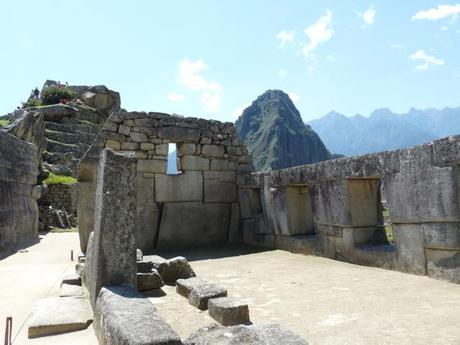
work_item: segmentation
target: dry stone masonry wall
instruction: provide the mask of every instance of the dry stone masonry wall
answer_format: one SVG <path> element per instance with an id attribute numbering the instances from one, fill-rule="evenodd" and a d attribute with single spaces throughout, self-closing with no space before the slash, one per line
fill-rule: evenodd
<path id="1" fill-rule="evenodd" d="M 85 251 L 88 237 L 94 226 L 94 197 L 96 188 L 97 170 L 100 153 L 103 148 L 110 148 L 117 151 L 133 151 L 137 159 L 137 173 L 136 178 L 137 192 L 136 223 L 138 248 L 145 249 L 224 244 L 239 240 L 239 225 L 240 217 L 238 195 L 238 184 L 242 184 L 253 170 L 246 148 L 236 134 L 233 124 L 195 118 L 187 118 L 160 113 L 130 112 L 126 113 L 115 113 L 110 116 L 92 147 L 81 161 L 79 169 L 79 224 L 82 250 Z M 177 169 L 179 173 L 175 175 L 167 175 L 168 145 L 175 142 L 177 149 Z"/>
<path id="2" fill-rule="evenodd" d="M 38 191 L 35 186 L 37 180 L 38 168 L 37 149 L 35 145 L 25 142 L 10 134 L 0 129 L 0 257 L 3 250 L 10 249 L 22 242 L 38 236 L 38 209 L 36 201 L 38 195 Z"/>
<path id="3" fill-rule="evenodd" d="M 460 283 L 460 135 L 407 149 L 384 152 L 357 157 L 345 158 L 264 173 L 255 173 L 240 190 L 240 198 L 244 237 L 248 243 L 281 248 L 304 253 L 312 253 L 349 262 L 404 271 Z M 386 201 L 393 231 L 394 243 L 388 243 L 382 209 L 382 201 Z"/>

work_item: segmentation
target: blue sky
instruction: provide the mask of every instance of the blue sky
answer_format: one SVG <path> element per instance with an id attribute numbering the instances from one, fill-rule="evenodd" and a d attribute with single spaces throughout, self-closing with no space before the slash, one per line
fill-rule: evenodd
<path id="1" fill-rule="evenodd" d="M 267 89 L 281 89 L 289 93 L 306 121 L 322 116 L 332 110 L 351 115 L 358 113 L 367 115 L 376 108 L 388 107 L 397 112 L 405 112 L 411 107 L 422 108 L 460 106 L 460 7 L 460 3 L 431 1 L 266 1 L 172 1 L 91 1 L 12 0 L 0 2 L 0 113 L 11 111 L 26 98 L 33 87 L 42 85 L 47 78 L 74 84 L 103 84 L 121 93 L 123 107 L 129 110 L 161 111 L 234 122 L 242 108 Z"/>

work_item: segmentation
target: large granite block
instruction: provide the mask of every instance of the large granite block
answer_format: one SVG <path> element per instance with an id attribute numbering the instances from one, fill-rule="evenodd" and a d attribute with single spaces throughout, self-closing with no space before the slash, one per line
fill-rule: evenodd
<path id="1" fill-rule="evenodd" d="M 308 345 L 308 343 L 300 337 L 290 331 L 283 329 L 280 325 L 274 324 L 245 326 L 241 325 L 229 327 L 224 327 L 213 324 L 199 330 L 188 338 L 184 343 L 186 345 L 234 345 L 238 344 L 253 345 Z"/>
<path id="2" fill-rule="evenodd" d="M 104 287 L 101 291 L 97 300 L 95 316 L 95 329 L 100 345 L 178 345 L 182 344 L 180 338 L 174 331 L 158 314 L 153 304 L 142 294 L 128 287 Z"/>
<path id="3" fill-rule="evenodd" d="M 136 215 L 136 157 L 131 153 L 119 153 L 105 148 L 101 155 L 98 176 L 98 181 L 96 193 L 94 241 L 92 256 L 87 279 L 91 302 L 94 307 L 96 298 L 102 286 L 111 285 L 123 285 L 136 288 L 136 275 L 137 271 L 136 264 L 136 229 L 135 225 Z"/>
<path id="4" fill-rule="evenodd" d="M 227 236 L 229 224 L 230 210 L 229 204 L 223 203 L 182 202 L 164 203 L 157 245 L 157 248 L 168 248 L 189 247 L 209 245 L 219 245 L 227 243 Z"/>
<path id="5" fill-rule="evenodd" d="M 32 338 L 70 332 L 86 329 L 92 320 L 92 315 L 91 306 L 86 299 L 73 297 L 61 298 L 47 298 L 39 300 L 34 305 L 31 318 L 29 322 L 28 337 Z"/>
<path id="6" fill-rule="evenodd" d="M 185 171 L 184 173 L 177 175 L 173 175 L 155 174 L 155 202 L 174 202 L 197 201 L 203 201 L 203 179 L 202 172 L 198 171 Z"/>

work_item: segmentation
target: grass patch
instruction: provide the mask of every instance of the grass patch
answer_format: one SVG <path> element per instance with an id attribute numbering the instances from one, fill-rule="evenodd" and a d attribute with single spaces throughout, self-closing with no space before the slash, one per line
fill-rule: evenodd
<path id="1" fill-rule="evenodd" d="M 66 229 L 55 227 L 50 227 L 49 232 L 52 233 L 67 233 L 78 232 L 78 227 L 64 228 Z"/>
<path id="2" fill-rule="evenodd" d="M 0 126 L 4 126 L 4 127 L 8 125 L 9 124 L 9 120 L 7 119 L 0 119 Z"/>
<path id="3" fill-rule="evenodd" d="M 48 185 L 55 184 L 72 184 L 77 183 L 77 179 L 71 176 L 58 175 L 50 172 L 50 173 L 47 179 L 43 181 L 45 182 L 44 183 Z"/>

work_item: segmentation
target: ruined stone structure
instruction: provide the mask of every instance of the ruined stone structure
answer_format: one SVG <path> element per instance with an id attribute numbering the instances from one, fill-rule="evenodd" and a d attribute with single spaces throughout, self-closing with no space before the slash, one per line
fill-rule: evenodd
<path id="1" fill-rule="evenodd" d="M 22 242 L 38 236 L 38 209 L 36 201 L 39 193 L 35 187 L 38 171 L 37 149 L 35 145 L 25 142 L 10 134 L 0 129 L 0 252 L 4 249 L 9 249 Z"/>
<path id="2" fill-rule="evenodd" d="M 345 158 L 275 171 L 253 174 L 253 179 L 240 188 L 240 200 L 245 242 L 253 244 L 324 256 L 354 263 L 402 271 L 460 283 L 460 135 L 407 149 L 391 151 L 357 157 Z M 381 203 L 381 194 L 385 195 L 394 234 L 394 245 L 388 242 L 385 235 Z"/>
<path id="3" fill-rule="evenodd" d="M 142 249 L 165 248 L 207 245 L 220 245 L 240 240 L 239 229 L 238 183 L 242 183 L 253 169 L 242 141 L 237 137 L 233 124 L 194 118 L 186 118 L 159 113 L 128 112 L 112 114 L 104 125 L 102 131 L 93 146 L 81 161 L 79 169 L 79 204 L 78 208 L 80 237 L 82 251 L 86 250 L 88 237 L 94 226 L 94 217 L 95 193 L 97 181 L 97 170 L 101 150 L 105 147 L 120 151 L 134 151 L 137 158 L 136 192 L 137 204 L 136 229 L 137 246 Z M 175 142 L 177 149 L 177 166 L 179 174 L 167 175 L 168 145 Z"/>

